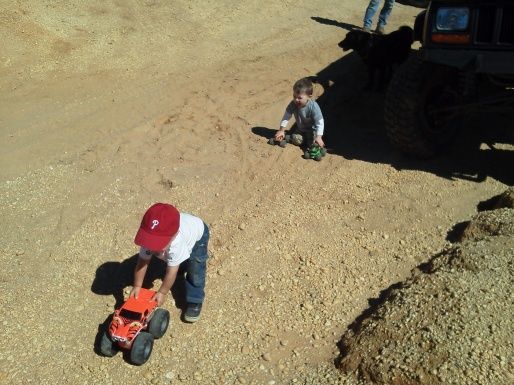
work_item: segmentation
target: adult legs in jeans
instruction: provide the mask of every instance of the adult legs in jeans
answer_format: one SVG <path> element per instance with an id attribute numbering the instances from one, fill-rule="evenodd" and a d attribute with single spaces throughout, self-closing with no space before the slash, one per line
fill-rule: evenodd
<path id="1" fill-rule="evenodd" d="M 195 303 L 202 304 L 206 293 L 204 291 L 205 286 L 206 268 L 206 264 L 208 256 L 208 251 L 209 231 L 208 227 L 204 223 L 204 232 L 200 240 L 196 242 L 192 250 L 190 257 L 187 261 L 187 265 L 185 266 L 186 276 L 185 282 L 186 296 L 186 301 L 189 303 Z"/>
<path id="2" fill-rule="evenodd" d="M 381 0 L 371 0 L 366 10 L 363 22 L 363 27 L 368 29 L 372 29 L 371 28 L 373 22 L 373 18 L 378 9 Z M 394 5 L 395 0 L 384 0 L 384 4 L 380 13 L 379 18 L 377 25 L 379 27 L 383 27 L 387 24 L 387 20 L 391 12 Z"/>

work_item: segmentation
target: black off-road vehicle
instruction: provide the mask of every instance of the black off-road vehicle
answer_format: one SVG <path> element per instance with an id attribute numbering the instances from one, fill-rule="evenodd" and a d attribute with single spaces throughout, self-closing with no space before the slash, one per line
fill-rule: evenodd
<path id="1" fill-rule="evenodd" d="M 514 0 L 436 0 L 428 2 L 416 0 L 402 0 L 403 4 L 411 2 L 416 6 L 427 4 L 427 8 L 416 17 L 414 28 L 415 41 L 421 42 L 421 48 L 398 68 L 388 88 L 385 104 L 385 120 L 387 133 L 393 146 L 406 154 L 424 158 L 430 157 L 443 150 L 452 140 L 465 119 L 477 113 L 511 113 L 514 109 Z"/>

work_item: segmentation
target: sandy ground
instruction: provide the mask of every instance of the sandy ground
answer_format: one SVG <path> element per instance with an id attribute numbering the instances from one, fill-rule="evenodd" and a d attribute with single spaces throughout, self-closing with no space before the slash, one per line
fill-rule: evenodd
<path id="1" fill-rule="evenodd" d="M 0 281 L 3 312 L 0 351 L 0 382 L 8 384 L 213 383 L 285 384 L 305 382 L 322 372 L 327 382 L 355 383 L 352 376 L 339 374 L 333 362 L 339 353 L 336 343 L 351 322 L 383 288 L 405 277 L 411 269 L 444 245 L 448 228 L 475 212 L 477 204 L 513 184 L 512 147 L 504 146 L 495 151 L 462 137 L 451 154 L 429 162 L 408 161 L 392 150 L 387 142 L 382 121 L 383 95 L 361 92 L 366 73 L 352 53 L 343 57 L 337 45 L 350 27 L 359 26 L 367 1 L 248 1 L 235 3 L 228 1 L 35 1 L 0 2 L 0 34 L 4 43 L 0 55 L 0 132 L 2 143 L 0 181 L 3 227 Z M 157 201 L 171 202 L 183 211 L 203 217 L 211 228 L 207 297 L 201 321 L 192 326 L 180 322 L 180 311 L 170 299 L 165 306 L 172 312 L 172 325 L 164 338 L 156 342 L 150 361 L 142 367 L 130 366 L 121 355 L 107 359 L 96 354 L 93 347 L 98 328 L 112 312 L 120 293 L 110 291 L 111 274 L 130 271 L 137 250 L 132 241 L 145 208 Z M 328 90 L 316 85 L 315 93 L 326 117 L 326 141 L 330 152 L 322 162 L 304 161 L 297 147 L 278 148 L 266 145 L 266 138 L 276 129 L 296 78 L 318 74 L 330 82 Z M 397 4 L 390 20 L 390 28 L 411 23 L 419 10 Z"/>

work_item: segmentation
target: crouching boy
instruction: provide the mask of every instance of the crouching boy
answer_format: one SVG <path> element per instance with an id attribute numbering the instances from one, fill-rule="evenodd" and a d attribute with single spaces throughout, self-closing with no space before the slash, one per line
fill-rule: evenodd
<path id="1" fill-rule="evenodd" d="M 144 280 L 151 257 L 156 257 L 166 262 L 166 272 L 161 285 L 153 298 L 161 306 L 164 302 L 174 283 L 180 266 L 183 266 L 185 273 L 185 284 L 187 305 L 183 317 L 186 322 L 195 322 L 199 319 L 205 295 L 204 290 L 205 286 L 206 266 L 208 255 L 209 230 L 206 224 L 198 217 L 184 213 L 180 213 L 173 205 L 162 203 L 156 203 L 148 209 L 144 215 L 134 241 L 140 248 L 138 260 L 134 273 L 134 284 L 129 296 L 137 297 Z"/>
<path id="2" fill-rule="evenodd" d="M 306 148 L 310 147 L 314 142 L 321 147 L 325 147 L 322 137 L 324 130 L 324 119 L 320 108 L 316 101 L 312 100 L 313 88 L 313 82 L 308 78 L 302 78 L 293 84 L 293 100 L 287 106 L 283 117 L 281 121 L 279 130 L 275 133 L 275 140 L 280 141 L 285 138 L 285 130 L 289 120 L 294 115 L 296 123 L 296 129 L 291 134 L 291 143 Z"/>

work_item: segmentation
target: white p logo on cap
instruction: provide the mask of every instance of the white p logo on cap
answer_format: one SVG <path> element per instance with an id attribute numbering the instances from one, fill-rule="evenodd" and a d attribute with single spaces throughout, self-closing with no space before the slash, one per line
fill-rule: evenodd
<path id="1" fill-rule="evenodd" d="M 152 230 L 157 226 L 159 225 L 159 221 L 154 219 L 153 221 L 152 219 L 152 224 L 151 228 Z"/>

